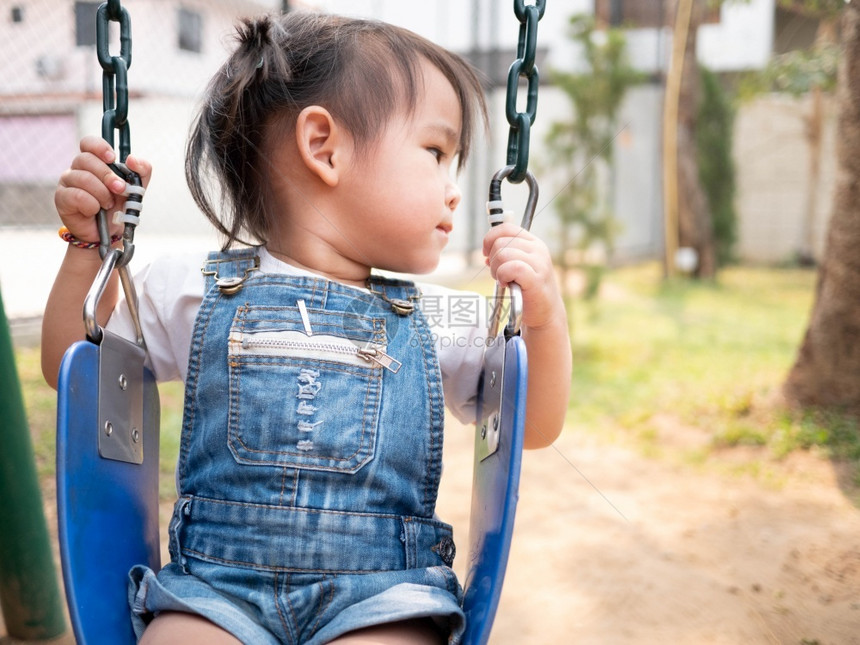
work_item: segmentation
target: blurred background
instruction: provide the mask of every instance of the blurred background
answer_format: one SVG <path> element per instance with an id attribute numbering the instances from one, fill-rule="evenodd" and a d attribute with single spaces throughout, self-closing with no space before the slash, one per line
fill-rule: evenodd
<path id="1" fill-rule="evenodd" d="M 860 57 L 860 8 L 846 0 L 550 0 L 538 31 L 539 96 L 529 159 L 541 189 L 534 229 L 551 246 L 567 300 L 574 359 L 573 386 L 567 428 L 553 448 L 526 453 L 514 547 L 492 643 L 860 643 L 860 546 L 860 371 L 859 183 L 860 117 L 854 58 Z M 289 0 L 125 0 L 132 21 L 133 61 L 128 74 L 131 150 L 155 165 L 137 235 L 133 271 L 162 254 L 215 248 L 220 244 L 192 202 L 183 173 L 185 137 L 206 82 L 230 51 L 236 19 L 266 11 L 309 9 L 376 18 L 407 27 L 469 58 L 483 76 L 491 108 L 490 129 L 459 178 L 463 195 L 450 244 L 434 281 L 487 293 L 493 289 L 480 254 L 488 179 L 506 163 L 508 69 L 517 57 L 518 24 L 510 3 L 493 0 Z M 54 552 L 54 395 L 40 375 L 38 337 L 44 303 L 63 254 L 53 202 L 54 188 L 84 135 L 101 133 L 102 73 L 96 58 L 94 15 L 100 3 L 69 0 L 0 0 L 0 285 L 15 356 L 0 356 L 5 397 L 20 376 L 31 454 L 11 459 L 7 443 L 0 453 L 0 474 L 15 480 L 24 461 L 34 461 Z M 471 430 L 454 425 L 448 433 L 439 513 L 454 524 L 461 555 L 466 552 L 471 476 Z M 170 516 L 182 407 L 181 384 L 162 385 L 161 485 L 162 527 Z M 4 575 L 4 546 L 0 535 L 0 602 L 8 624 L 20 595 Z M 503 184 L 508 208 L 521 214 L 527 197 L 524 186 Z M 0 512 L 0 534 L 19 524 L 6 504 Z M 0 437 L 18 433 L 5 411 L 0 414 Z M 118 52 L 118 33 L 111 31 L 111 52 Z M 520 78 L 517 109 L 526 107 Z"/>
<path id="2" fill-rule="evenodd" d="M 662 188 L 663 97 L 672 44 L 673 5 L 653 0 L 554 0 L 539 30 L 538 61 L 542 82 L 531 147 L 532 169 L 540 175 L 542 191 L 535 229 L 569 255 L 569 263 L 616 264 L 663 257 L 665 230 Z M 51 197 L 58 176 L 67 166 L 82 135 L 100 133 L 101 70 L 96 60 L 94 14 L 99 3 L 57 0 L 4 0 L 0 7 L 0 275 L 12 274 L 24 261 L 35 270 L 28 285 L 4 284 L 7 309 L 12 317 L 38 316 L 48 286 L 38 276 L 52 274 L 59 260 L 55 248 L 32 242 L 57 225 Z M 239 0 L 129 0 L 133 29 L 133 59 L 129 77 L 132 152 L 151 160 L 156 170 L 148 193 L 138 251 L 143 255 L 169 244 L 164 238 L 212 247 L 210 231 L 191 201 L 182 172 L 184 144 L 193 110 L 208 79 L 230 49 L 233 23 L 241 16 L 282 8 L 283 2 Z M 810 92 L 774 93 L 768 87 L 740 103 L 722 127 L 723 155 L 733 172 L 722 171 L 726 185 L 708 186 L 711 192 L 729 194 L 724 235 L 718 242 L 723 256 L 746 261 L 776 263 L 820 255 L 833 176 L 833 111 L 828 95 L 814 105 Z M 517 22 L 508 4 L 486 0 L 421 2 L 324 0 L 290 5 L 377 18 L 408 27 L 468 57 L 483 71 L 492 103 L 491 133 L 460 180 L 465 195 L 448 255 L 456 262 L 469 262 L 485 228 L 484 205 L 488 177 L 504 164 L 508 128 L 503 110 L 507 69 L 516 57 Z M 774 58 L 792 51 L 807 51 L 814 45 L 821 20 L 805 12 L 792 11 L 775 0 L 724 3 L 701 16 L 694 58 L 717 78 L 716 92 L 734 91 L 734 96 L 710 98 L 711 104 L 737 97 L 740 77 L 766 70 Z M 553 80 L 567 74 L 617 79 L 621 89 L 613 107 L 598 105 L 588 133 L 568 141 L 570 150 L 548 150 L 547 134 L 574 121 L 575 100 Z M 559 192 L 587 183 L 592 194 L 584 215 L 560 211 Z M 580 38 L 583 29 L 604 48 L 617 32 L 624 41 L 620 53 L 597 53 L 605 59 L 590 61 Z M 503 195 L 519 213 L 525 198 L 515 186 Z M 810 156 L 822 159 L 816 178 L 809 175 Z M 571 16 L 588 16 L 594 24 L 571 26 Z M 810 148 L 808 131 L 813 125 L 819 132 L 815 149 Z"/>

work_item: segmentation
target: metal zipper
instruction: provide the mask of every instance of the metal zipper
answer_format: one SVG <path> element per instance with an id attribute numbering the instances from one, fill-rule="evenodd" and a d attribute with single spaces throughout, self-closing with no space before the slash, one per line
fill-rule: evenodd
<path id="1" fill-rule="evenodd" d="M 311 352 L 323 357 L 327 355 L 347 358 L 356 357 L 361 359 L 365 362 L 374 363 L 396 374 L 402 364 L 384 351 L 383 347 L 371 344 L 363 348 L 357 346 L 347 339 L 341 339 L 331 336 L 326 337 L 338 342 L 323 342 L 323 336 L 315 335 L 313 340 L 308 340 L 293 338 L 254 337 L 242 334 L 240 338 L 231 335 L 231 343 L 240 342 L 242 350 L 265 349 L 275 350 L 279 352 Z"/>

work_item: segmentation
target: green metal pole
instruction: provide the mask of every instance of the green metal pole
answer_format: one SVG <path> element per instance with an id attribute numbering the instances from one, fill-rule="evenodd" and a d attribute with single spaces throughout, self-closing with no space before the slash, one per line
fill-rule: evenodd
<path id="1" fill-rule="evenodd" d="M 36 471 L 30 435 L 24 407 L 20 383 L 15 365 L 10 331 L 0 293 L 0 500 L 0 605 L 8 636 L 20 640 L 43 640 L 57 637 L 65 631 L 65 620 Z"/>

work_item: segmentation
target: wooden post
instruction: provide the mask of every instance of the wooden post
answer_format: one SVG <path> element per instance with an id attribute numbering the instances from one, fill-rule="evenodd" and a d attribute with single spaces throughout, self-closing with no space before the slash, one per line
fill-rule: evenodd
<path id="1" fill-rule="evenodd" d="M 664 277 L 673 277 L 676 273 L 675 257 L 679 243 L 678 202 L 678 117 L 681 83 L 692 9 L 694 0 L 678 0 L 673 34 L 672 53 L 666 81 L 663 116 L 663 186 L 664 208 Z"/>

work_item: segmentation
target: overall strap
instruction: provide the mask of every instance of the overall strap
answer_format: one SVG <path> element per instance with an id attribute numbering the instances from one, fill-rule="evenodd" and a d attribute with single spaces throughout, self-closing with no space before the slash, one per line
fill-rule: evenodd
<path id="1" fill-rule="evenodd" d="M 225 251 L 210 252 L 201 270 L 206 282 L 206 290 L 207 294 L 215 285 L 225 294 L 234 293 L 242 288 L 245 281 L 259 268 L 260 260 L 257 247 L 252 247 Z"/>

